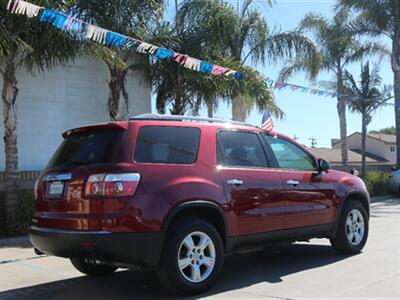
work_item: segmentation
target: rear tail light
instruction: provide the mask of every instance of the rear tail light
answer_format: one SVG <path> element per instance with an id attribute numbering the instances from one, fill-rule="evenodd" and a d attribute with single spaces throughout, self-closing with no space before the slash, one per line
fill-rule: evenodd
<path id="1" fill-rule="evenodd" d="M 136 173 L 124 173 L 122 174 L 99 174 L 91 175 L 88 179 L 85 192 L 86 196 L 92 197 L 96 197 L 100 196 L 107 197 L 133 196 L 136 190 L 140 180 L 140 174 Z"/>

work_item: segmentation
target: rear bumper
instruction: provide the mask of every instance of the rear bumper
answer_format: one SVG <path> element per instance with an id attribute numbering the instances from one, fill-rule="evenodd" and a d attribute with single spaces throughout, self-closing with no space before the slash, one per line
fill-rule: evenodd
<path id="1" fill-rule="evenodd" d="M 153 268 L 159 265 L 161 253 L 165 235 L 163 232 L 129 233 L 113 233 L 106 231 L 78 231 L 44 228 L 33 226 L 30 229 L 30 240 L 34 247 L 44 253 L 67 258 L 88 257 L 106 261 L 124 264 L 138 264 L 147 267 Z"/>

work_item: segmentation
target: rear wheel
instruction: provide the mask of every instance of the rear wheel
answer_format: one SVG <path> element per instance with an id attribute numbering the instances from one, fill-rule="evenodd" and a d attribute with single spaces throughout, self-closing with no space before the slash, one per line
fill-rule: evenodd
<path id="1" fill-rule="evenodd" d="M 198 294 L 208 289 L 215 281 L 222 267 L 223 261 L 223 244 L 220 236 L 216 229 L 209 223 L 200 219 L 185 219 L 175 224 L 168 232 L 166 242 L 164 249 L 164 255 L 157 273 L 161 283 L 169 290 L 179 294 Z"/>
<path id="2" fill-rule="evenodd" d="M 331 239 L 331 243 L 334 249 L 341 253 L 346 254 L 353 254 L 358 253 L 362 250 L 366 243 L 368 237 L 369 227 L 368 220 L 368 216 L 367 212 L 364 207 L 359 201 L 355 200 L 349 200 L 344 207 L 338 224 L 337 233 L 335 237 Z"/>
<path id="3" fill-rule="evenodd" d="M 79 271 L 84 274 L 91 276 L 105 276 L 110 275 L 116 271 L 118 267 L 112 267 L 114 266 L 107 265 L 94 259 L 84 258 L 73 258 L 75 259 L 70 259 L 73 266 Z"/>

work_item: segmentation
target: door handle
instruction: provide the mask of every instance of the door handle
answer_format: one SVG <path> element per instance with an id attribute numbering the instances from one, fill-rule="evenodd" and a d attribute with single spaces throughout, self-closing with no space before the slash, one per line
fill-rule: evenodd
<path id="1" fill-rule="evenodd" d="M 287 183 L 288 185 L 292 185 L 295 186 L 299 185 L 300 182 L 296 180 L 288 180 Z"/>
<path id="2" fill-rule="evenodd" d="M 243 184 L 244 182 L 242 180 L 236 179 L 230 179 L 225 182 L 229 185 L 239 186 Z"/>

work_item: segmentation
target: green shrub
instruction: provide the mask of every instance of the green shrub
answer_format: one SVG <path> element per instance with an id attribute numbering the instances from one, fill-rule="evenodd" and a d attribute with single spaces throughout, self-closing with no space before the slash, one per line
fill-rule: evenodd
<path id="1" fill-rule="evenodd" d="M 0 230 L 0 236 L 10 237 L 15 236 L 26 235 L 30 226 L 35 206 L 35 201 L 34 196 L 32 191 L 28 190 L 23 190 L 18 193 L 18 199 L 16 215 L 16 222 L 12 229 L 5 229 L 5 212 L 3 206 L 1 213 L 2 214 Z M 3 192 L 3 197 L 5 197 L 4 194 Z"/>
<path id="2" fill-rule="evenodd" d="M 368 190 L 371 195 L 387 195 L 389 191 L 388 186 L 389 177 L 389 173 L 385 172 L 375 171 L 374 171 L 367 173 L 367 174 L 363 179 L 366 185 Z"/>
<path id="3" fill-rule="evenodd" d="M 35 206 L 35 201 L 34 196 L 32 191 L 28 190 L 23 190 L 25 191 L 20 191 L 18 197 L 17 218 L 16 233 L 19 234 L 25 234 L 28 232 L 29 226 L 31 222 Z"/>

